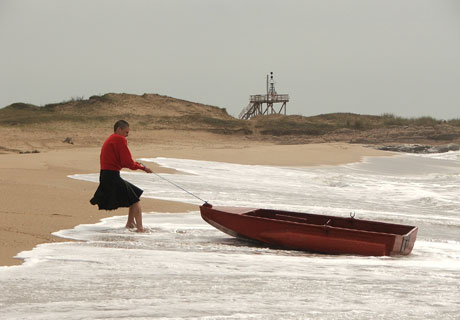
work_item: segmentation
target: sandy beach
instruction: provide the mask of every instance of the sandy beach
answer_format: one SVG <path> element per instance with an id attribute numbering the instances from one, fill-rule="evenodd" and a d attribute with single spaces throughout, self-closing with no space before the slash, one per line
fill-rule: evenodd
<path id="1" fill-rule="evenodd" d="M 97 186 L 93 183 L 71 179 L 67 176 L 78 173 L 94 173 L 99 171 L 99 157 L 100 147 L 95 147 L 93 142 L 72 145 L 46 146 L 45 150 L 38 153 L 19 154 L 15 153 L 0 154 L 0 193 L 2 199 L 0 237 L 0 265 L 12 265 L 21 264 L 22 260 L 13 258 L 18 252 L 29 250 L 41 243 L 66 241 L 51 235 L 55 231 L 71 228 L 80 224 L 94 223 L 103 218 L 115 215 L 126 215 L 126 208 L 108 212 L 99 210 L 88 203 Z M 336 165 L 360 161 L 366 156 L 384 156 L 392 153 L 372 149 L 361 145 L 341 143 L 292 145 L 278 145 L 204 133 L 200 134 L 173 133 L 159 133 L 154 140 L 144 141 L 133 131 L 128 139 L 133 158 L 150 157 L 164 157 L 216 161 L 233 163 L 281 166 L 303 166 Z M 198 210 L 196 206 L 180 203 L 142 198 L 143 212 L 186 212 L 192 210 Z M 168 168 L 151 167 L 156 173 L 171 172 Z"/>

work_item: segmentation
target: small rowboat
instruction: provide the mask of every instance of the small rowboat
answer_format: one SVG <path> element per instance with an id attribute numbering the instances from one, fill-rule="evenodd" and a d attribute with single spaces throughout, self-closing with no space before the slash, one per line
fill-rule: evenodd
<path id="1" fill-rule="evenodd" d="M 257 241 L 272 246 L 305 251 L 332 254 L 347 254 L 373 256 L 408 255 L 412 251 L 416 238 L 418 228 L 413 226 L 387 223 L 357 219 L 353 217 L 346 218 L 332 216 L 274 210 L 234 207 L 215 207 L 206 203 L 200 207 L 201 217 L 211 225 L 221 231 L 235 237 Z"/>

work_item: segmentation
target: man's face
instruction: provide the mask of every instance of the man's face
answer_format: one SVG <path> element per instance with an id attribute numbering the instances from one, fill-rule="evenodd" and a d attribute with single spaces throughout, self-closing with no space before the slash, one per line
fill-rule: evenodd
<path id="1" fill-rule="evenodd" d="M 119 127 L 117 128 L 116 133 L 116 134 L 121 135 L 125 137 L 129 137 L 128 136 L 130 130 L 129 126 L 123 129 Z"/>

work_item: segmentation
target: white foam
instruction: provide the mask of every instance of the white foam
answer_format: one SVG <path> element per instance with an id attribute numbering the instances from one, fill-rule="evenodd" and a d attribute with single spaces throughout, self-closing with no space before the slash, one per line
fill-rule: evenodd
<path id="1" fill-rule="evenodd" d="M 216 205 L 230 205 L 271 208 L 346 216 L 355 211 L 357 218 L 418 225 L 419 235 L 411 255 L 402 257 L 380 257 L 334 256 L 273 249 L 229 237 L 205 223 L 197 212 L 186 214 L 144 214 L 144 222 L 150 233 L 140 234 L 124 229 L 125 217 L 111 217 L 93 225 L 82 225 L 70 230 L 61 230 L 55 235 L 84 241 L 42 245 L 18 255 L 27 261 L 22 266 L 0 268 L 0 285 L 3 291 L 0 297 L 1 318 L 16 319 L 156 318 L 161 319 L 347 319 L 396 318 L 413 319 L 442 317 L 446 319 L 458 317 L 458 287 L 460 264 L 460 226 L 458 190 L 460 175 L 450 160 L 402 156 L 391 158 L 372 158 L 360 164 L 323 168 L 283 168 L 161 158 L 142 159 L 187 173 L 161 175 Z M 149 197 L 202 204 L 194 198 L 159 178 L 145 173 L 123 172 L 123 177 L 144 189 L 144 195 Z M 76 179 L 98 182 L 98 173 L 70 176 Z M 400 173 L 405 166 L 410 169 Z"/>
<path id="2" fill-rule="evenodd" d="M 412 154 L 411 156 L 427 158 L 435 159 L 452 161 L 457 163 L 460 162 L 460 151 L 447 151 L 449 152 L 441 153 L 419 154 Z"/>

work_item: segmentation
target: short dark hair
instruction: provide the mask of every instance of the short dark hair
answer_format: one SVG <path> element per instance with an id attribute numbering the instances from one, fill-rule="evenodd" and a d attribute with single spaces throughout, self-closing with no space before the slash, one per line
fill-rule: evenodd
<path id="1" fill-rule="evenodd" d="M 114 132 L 116 132 L 117 128 L 125 129 L 125 128 L 129 127 L 129 123 L 127 121 L 123 120 L 119 120 L 115 123 L 114 128 Z"/>

